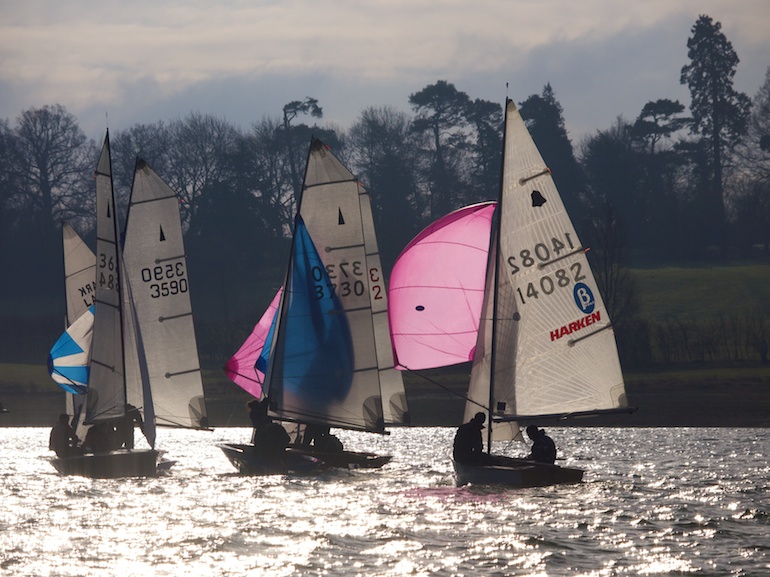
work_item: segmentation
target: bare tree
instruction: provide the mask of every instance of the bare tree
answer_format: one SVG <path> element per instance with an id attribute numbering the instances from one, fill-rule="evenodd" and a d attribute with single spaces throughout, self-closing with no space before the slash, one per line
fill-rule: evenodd
<path id="1" fill-rule="evenodd" d="M 90 177 L 96 162 L 96 151 L 94 143 L 87 141 L 74 116 L 59 104 L 25 111 L 18 117 L 10 152 L 13 159 L 10 165 L 12 176 L 19 186 L 10 202 L 15 208 L 39 215 L 41 225 L 52 226 L 62 220 L 70 221 L 90 218 L 93 206 L 93 197 Z"/>

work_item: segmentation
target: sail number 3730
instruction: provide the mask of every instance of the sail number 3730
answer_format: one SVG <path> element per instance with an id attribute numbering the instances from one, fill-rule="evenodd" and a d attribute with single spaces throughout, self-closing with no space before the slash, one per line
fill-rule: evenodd
<path id="1" fill-rule="evenodd" d="M 338 296 L 344 298 L 353 295 L 360 297 L 366 292 L 366 284 L 363 279 L 366 269 L 363 263 L 359 261 L 326 264 L 323 270 L 320 266 L 313 266 L 311 269 L 316 297 L 319 300 L 325 297 L 331 298 L 332 294 L 336 292 Z M 368 273 L 373 299 L 378 300 L 384 298 L 382 285 L 378 284 L 381 279 L 379 269 L 371 268 Z M 324 287 L 324 278 L 328 279 L 328 292 Z"/>
<path id="2" fill-rule="evenodd" d="M 556 269 L 545 274 L 538 279 L 516 288 L 519 298 L 523 305 L 529 299 L 536 299 L 543 295 L 550 295 L 559 287 L 564 288 L 573 283 L 580 282 L 586 278 L 582 271 L 582 262 L 573 262 L 569 266 Z M 526 248 L 519 251 L 517 255 L 508 257 L 507 262 L 513 275 L 537 265 L 547 263 L 559 258 L 563 254 L 576 249 L 569 233 L 564 233 L 563 240 L 555 237 L 551 239 L 550 243 L 541 242 L 536 244 L 533 249 Z"/>

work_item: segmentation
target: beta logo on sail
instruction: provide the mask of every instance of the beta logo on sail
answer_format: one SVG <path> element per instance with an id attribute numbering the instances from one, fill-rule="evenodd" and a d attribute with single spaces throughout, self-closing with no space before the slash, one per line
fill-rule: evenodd
<path id="1" fill-rule="evenodd" d="M 576 305 L 582 311 L 585 316 L 572 322 L 568 323 L 557 329 L 550 331 L 550 338 L 551 342 L 555 341 L 563 337 L 586 328 L 600 321 L 601 319 L 601 311 L 594 312 L 595 306 L 595 301 L 594 296 L 590 288 L 585 283 L 577 283 L 574 288 L 573 294 Z"/>
<path id="2" fill-rule="evenodd" d="M 594 296 L 590 288 L 585 283 L 577 283 L 574 288 L 573 293 L 574 299 L 577 306 L 583 313 L 587 315 L 593 312 L 595 305 L 595 301 Z"/>

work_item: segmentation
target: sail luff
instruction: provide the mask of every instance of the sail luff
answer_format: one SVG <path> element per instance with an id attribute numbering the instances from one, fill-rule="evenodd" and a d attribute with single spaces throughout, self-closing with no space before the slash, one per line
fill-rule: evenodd
<path id="1" fill-rule="evenodd" d="M 97 220 L 96 263 L 96 282 L 93 337 L 87 407 L 87 423 L 122 417 L 125 413 L 125 391 L 121 302 L 119 274 L 120 268 L 117 215 L 113 191 L 109 137 L 107 132 L 96 171 L 96 202 Z"/>

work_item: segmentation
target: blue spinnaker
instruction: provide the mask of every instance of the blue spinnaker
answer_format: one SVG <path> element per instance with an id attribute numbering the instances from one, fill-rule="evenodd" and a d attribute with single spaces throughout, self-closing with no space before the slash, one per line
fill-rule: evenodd
<path id="1" fill-rule="evenodd" d="M 66 391 L 75 394 L 86 394 L 89 377 L 90 354 L 94 319 L 92 306 L 68 328 L 55 343 L 49 353 L 48 360 L 48 367 L 49 373 L 55 382 Z"/>
<path id="2" fill-rule="evenodd" d="M 290 284 L 283 305 L 288 307 L 284 317 L 284 323 L 279 329 L 283 337 L 279 342 L 283 347 L 277 351 L 276 362 L 281 363 L 283 393 L 294 397 L 302 405 L 319 408 L 344 399 L 350 391 L 353 378 L 354 360 L 352 339 L 347 317 L 321 259 L 300 216 L 297 220 Z"/>

